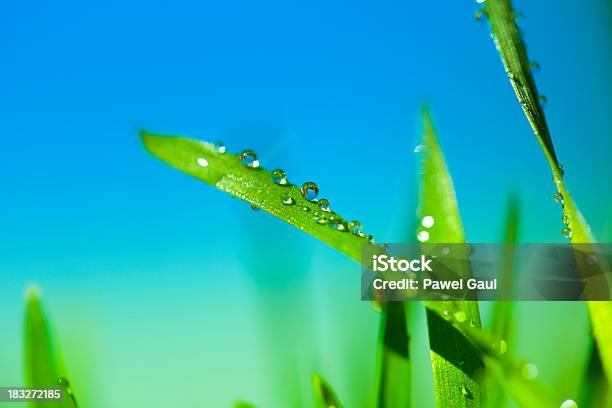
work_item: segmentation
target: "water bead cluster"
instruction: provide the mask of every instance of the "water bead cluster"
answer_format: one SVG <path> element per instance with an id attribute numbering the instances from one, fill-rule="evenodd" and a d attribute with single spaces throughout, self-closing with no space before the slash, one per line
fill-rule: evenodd
<path id="1" fill-rule="evenodd" d="M 299 190 L 300 194 L 305 201 L 317 204 L 317 209 L 313 211 L 312 216 L 313 221 L 319 225 L 326 225 L 337 231 L 351 233 L 361 238 L 367 239 L 369 243 L 374 243 L 373 236 L 364 234 L 362 225 L 358 220 L 348 221 L 336 213 L 332 211 L 330 201 L 325 198 L 317 199 L 319 194 L 319 188 L 316 183 L 309 181 L 302 184 Z M 242 151 L 238 156 L 242 165 L 252 170 L 257 170 L 261 168 L 261 164 L 256 153 L 252 150 L 247 149 Z M 287 179 L 286 172 L 282 169 L 278 168 L 271 171 L 271 181 L 275 184 L 282 187 L 289 187 L 293 186 Z M 280 194 L 280 201 L 287 206 L 292 206 L 299 203 L 288 191 Z M 226 153 L 226 146 L 221 142 L 216 142 L 214 146 L 217 153 L 222 154 Z M 208 167 L 208 162 L 204 157 L 199 157 L 196 161 L 200 167 Z M 301 211 L 307 212 L 311 212 L 311 207 L 305 203 L 300 206 Z M 250 207 L 255 210 L 259 208 L 253 205 Z"/>

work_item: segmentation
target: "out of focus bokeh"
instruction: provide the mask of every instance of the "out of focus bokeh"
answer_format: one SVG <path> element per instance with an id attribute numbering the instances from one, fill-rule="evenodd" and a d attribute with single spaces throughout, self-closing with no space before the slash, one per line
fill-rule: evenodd
<path id="1" fill-rule="evenodd" d="M 311 406 L 310 375 L 317 371 L 330 381 L 348 408 L 362 406 L 373 400 L 378 313 L 360 298 L 359 265 L 278 220 L 169 167 L 146 154 L 137 135 L 140 129 L 224 142 L 232 153 L 252 147 L 266 168 L 283 167 L 292 182 L 316 181 L 334 209 L 361 223 L 380 242 L 411 241 L 417 179 L 414 149 L 419 133 L 419 109 L 424 102 L 430 105 L 455 186 L 466 233 L 471 242 L 499 242 L 508 194 L 517 192 L 521 203 L 520 242 L 563 242 L 561 216 L 548 166 L 508 82 L 484 22 L 475 21 L 476 2 L 336 1 L 245 1 L 206 2 L 180 1 L 4 2 L 0 27 L 0 313 L 0 386 L 21 386 L 24 290 L 31 282 L 39 285 L 78 398 L 86 407 L 227 406 L 241 398 L 265 407 Z M 547 98 L 546 113 L 567 182 L 599 241 L 612 239 L 610 164 L 612 99 L 612 7 L 606 0 L 516 1 L 530 54 L 540 67 L 536 74 L 539 89 Z M 577 303 L 525 303 L 519 305 L 516 354 L 537 365 L 539 379 L 555 388 L 575 393 L 590 345 L 585 305 Z M 416 400 L 423 407 L 433 404 L 433 390 L 423 309 L 413 309 Z"/>

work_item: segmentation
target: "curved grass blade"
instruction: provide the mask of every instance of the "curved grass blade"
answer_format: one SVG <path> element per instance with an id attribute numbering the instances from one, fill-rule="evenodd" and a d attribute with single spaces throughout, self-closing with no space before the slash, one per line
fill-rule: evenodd
<path id="1" fill-rule="evenodd" d="M 515 197 L 511 197 L 509 201 L 504 238 L 504 250 L 501 268 L 500 288 L 501 292 L 500 298 L 505 299 L 510 299 L 514 284 L 514 253 L 513 246 L 517 240 L 518 221 L 519 215 L 518 201 Z M 499 347 L 499 352 L 503 354 L 513 343 L 513 302 L 507 301 L 499 301 L 494 304 L 490 326 L 490 332 Z M 499 381 L 492 381 L 488 383 L 487 392 L 487 396 L 488 406 L 495 407 L 504 407 L 508 405 L 502 387 Z"/>
<path id="2" fill-rule="evenodd" d="M 465 336 L 437 313 L 428 309 L 427 314 L 436 403 L 437 407 L 482 407 L 483 390 L 482 377 L 484 373 L 484 363 L 481 354 Z M 434 223 L 432 227 L 419 231 L 417 235 L 428 242 L 437 243 L 464 243 L 465 238 L 456 200 L 454 188 L 428 112 L 425 108 L 423 112 L 423 136 L 420 148 L 423 155 L 421 191 L 419 202 L 418 215 L 420 219 L 427 216 L 433 217 Z M 480 318 L 477 302 L 464 301 L 466 302 L 437 302 L 441 303 L 453 303 L 452 309 L 476 327 L 480 327 Z"/>
<path id="3" fill-rule="evenodd" d="M 349 231 L 350 227 L 349 223 L 337 214 L 320 211 L 316 202 L 306 200 L 302 195 L 299 188 L 292 184 L 282 185 L 274 183 L 270 172 L 260 167 L 256 169 L 248 167 L 242 164 L 238 155 L 227 153 L 222 153 L 212 144 L 184 138 L 160 136 L 142 131 L 141 138 L 150 153 L 174 167 L 242 200 L 277 217 L 310 235 L 317 238 L 360 263 L 361 246 L 369 241 L 363 234 L 354 234 Z M 317 213 L 322 218 L 326 217 L 324 226 L 313 220 Z"/>
<path id="4" fill-rule="evenodd" d="M 407 328 L 407 309 L 409 303 L 393 302 L 388 302 L 383 304 L 382 308 L 380 327 L 378 381 L 377 407 L 384 408 L 407 408 L 411 407 L 410 390 L 410 378 L 411 372 L 409 352 L 409 344 L 410 340 Z"/>
<path id="5" fill-rule="evenodd" d="M 334 392 L 327 382 L 318 374 L 314 374 L 312 378 L 312 384 L 315 395 L 319 405 L 326 408 L 342 408 L 342 405 Z"/>
<path id="6" fill-rule="evenodd" d="M 67 380 L 60 357 L 40 302 L 39 290 L 32 287 L 27 290 L 24 338 L 24 346 L 25 384 L 31 388 L 64 388 L 64 400 L 60 402 L 34 402 L 32 408 L 76 408 L 77 406 L 72 389 Z"/>
<path id="7" fill-rule="evenodd" d="M 537 89 L 532 75 L 525 44 L 522 39 L 515 18 L 516 14 L 510 0 L 488 0 L 485 4 L 484 11 L 490 23 L 493 37 L 509 78 L 526 115 L 552 169 L 553 177 L 557 190 L 556 199 L 562 204 L 565 224 L 563 231 L 564 235 L 570 237 L 572 243 L 595 243 L 591 230 L 578 208 L 568 190 L 563 179 L 563 170 L 557 159 L 544 113 L 539 103 Z M 603 367 L 609 381 L 612 380 L 612 302 L 591 302 L 587 303 L 595 338 L 600 352 Z M 612 287 L 611 282 L 607 282 L 608 288 Z"/>

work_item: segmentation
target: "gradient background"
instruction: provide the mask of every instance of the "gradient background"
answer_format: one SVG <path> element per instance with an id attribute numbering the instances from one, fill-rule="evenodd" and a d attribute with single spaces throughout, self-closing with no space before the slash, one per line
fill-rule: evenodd
<path id="1" fill-rule="evenodd" d="M 316 370 L 330 381 L 347 407 L 362 406 L 372 399 L 378 316 L 369 304 L 359 301 L 359 266 L 281 222 L 168 167 L 146 154 L 137 137 L 138 129 L 224 141 L 232 152 L 253 147 L 266 168 L 283 167 L 293 183 L 314 179 L 337 212 L 360 221 L 380 241 L 401 241 L 410 238 L 416 187 L 414 147 L 418 136 L 420 104 L 429 101 L 455 184 L 468 238 L 473 242 L 499 241 L 508 192 L 517 191 L 522 201 L 522 242 L 560 242 L 562 225 L 548 166 L 510 87 L 485 24 L 474 21 L 476 2 L 338 1 L 229 1 L 221 2 L 172 1 L 3 2 L 0 29 L 0 385 L 21 385 L 23 290 L 31 281 L 40 285 L 81 405 L 91 407 L 165 406 L 220 407 L 242 398 L 267 407 L 311 405 L 310 374 Z M 548 100 L 546 111 L 567 181 L 598 239 L 610 241 L 610 183 L 612 64 L 610 4 L 605 1 L 522 1 L 514 2 L 527 18 L 521 22 L 531 55 L 542 67 L 535 78 Z M 539 378 L 570 396 L 575 394 L 584 355 L 589 348 L 588 327 L 583 304 L 531 304 L 520 305 L 517 354 L 539 365 Z M 422 407 L 431 404 L 432 389 L 423 312 L 416 308 L 415 379 Z"/>

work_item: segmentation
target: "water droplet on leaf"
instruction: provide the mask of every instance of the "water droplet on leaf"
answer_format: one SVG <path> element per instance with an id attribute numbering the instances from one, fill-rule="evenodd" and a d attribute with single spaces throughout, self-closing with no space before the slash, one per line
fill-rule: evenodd
<path id="1" fill-rule="evenodd" d="M 216 149 L 218 153 L 222 154 L 226 152 L 226 147 L 223 142 L 219 141 L 218 141 L 214 143 L 215 149 Z"/>
<path id="2" fill-rule="evenodd" d="M 558 202 L 562 204 L 563 206 L 564 202 L 564 199 L 562 193 L 558 192 L 556 192 L 553 198 L 554 198 L 555 202 Z"/>
<path id="3" fill-rule="evenodd" d="M 426 147 L 425 146 L 425 145 L 420 144 L 416 146 L 413 151 L 415 153 L 420 153 L 424 151 Z"/>
<path id="4" fill-rule="evenodd" d="M 319 209 L 320 209 L 323 211 L 330 212 L 331 210 L 329 201 L 327 199 L 323 198 L 324 199 L 319 200 L 318 205 Z"/>
<path id="5" fill-rule="evenodd" d="M 563 401 L 560 407 L 561 408 L 578 408 L 578 404 L 573 400 L 566 400 L 564 401 Z"/>
<path id="6" fill-rule="evenodd" d="M 315 200 L 317 198 L 319 191 L 319 187 L 313 182 L 306 182 L 301 186 L 300 191 L 302 195 L 306 200 L 311 201 Z"/>
<path id="7" fill-rule="evenodd" d="M 563 227 L 561 234 L 562 232 L 563 237 L 568 238 L 568 239 L 572 237 L 572 232 L 571 228 L 567 227 L 565 227 L 564 229 Z"/>
<path id="8" fill-rule="evenodd" d="M 524 378 L 529 379 L 533 379 L 537 377 L 538 373 L 538 369 L 536 365 L 529 363 L 524 365 L 521 371 L 522 374 Z"/>
<path id="9" fill-rule="evenodd" d="M 345 232 L 347 232 L 349 228 L 348 227 L 348 222 L 342 218 L 342 217 L 337 214 L 331 214 L 329 218 L 329 226 L 338 231 Z"/>
<path id="10" fill-rule="evenodd" d="M 362 223 L 357 220 L 353 220 L 350 224 L 350 226 L 351 232 L 355 235 L 363 236 L 362 227 Z"/>
<path id="11" fill-rule="evenodd" d="M 283 195 L 282 193 L 281 199 L 282 203 L 286 205 L 291 205 L 295 204 L 295 200 L 293 197 L 286 193 L 284 193 Z"/>
<path id="12" fill-rule="evenodd" d="M 289 185 L 288 180 L 287 180 L 285 171 L 281 169 L 276 169 L 271 172 L 273 182 L 278 185 L 284 186 L 288 186 Z"/>
<path id="13" fill-rule="evenodd" d="M 462 310 L 460 310 L 454 313 L 454 317 L 457 322 L 462 323 L 466 321 L 467 320 L 467 316 L 465 312 Z"/>
<path id="14" fill-rule="evenodd" d="M 417 237 L 418 241 L 423 242 L 424 242 L 428 241 L 430 236 L 429 233 L 429 232 L 422 230 L 417 233 Z"/>
<path id="15" fill-rule="evenodd" d="M 247 167 L 249 168 L 256 169 L 260 167 L 260 163 L 255 152 L 251 150 L 246 150 L 241 153 L 240 152 L 239 158 L 242 164 Z"/>
<path id="16" fill-rule="evenodd" d="M 421 225 L 426 228 L 431 228 L 434 224 L 435 222 L 434 217 L 427 215 L 429 216 L 424 216 L 421 221 Z"/>

